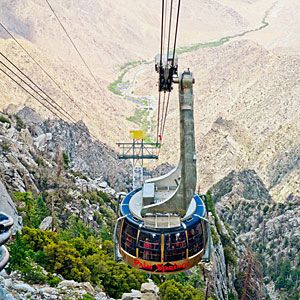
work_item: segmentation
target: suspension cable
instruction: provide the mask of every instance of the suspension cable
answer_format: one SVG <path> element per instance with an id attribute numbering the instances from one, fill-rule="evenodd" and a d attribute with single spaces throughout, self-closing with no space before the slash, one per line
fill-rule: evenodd
<path id="1" fill-rule="evenodd" d="M 164 31 L 163 35 L 164 33 L 163 49 L 163 53 L 165 53 L 166 49 L 166 40 L 167 36 L 166 33 L 167 25 L 166 27 L 167 21 L 167 15 L 168 5 L 168 1 L 165 2 L 164 13 Z"/>
<path id="2" fill-rule="evenodd" d="M 177 39 L 178 27 L 179 18 L 180 8 L 181 0 L 178 0 L 178 4 L 177 17 L 175 31 L 174 46 L 173 55 L 172 64 L 174 65 L 175 56 L 176 46 Z"/>
<path id="3" fill-rule="evenodd" d="M 63 112 L 62 114 L 70 120 L 71 120 L 74 122 L 76 122 L 76 120 L 62 107 L 52 98 L 43 90 L 35 83 L 19 68 L 6 56 L 0 51 L 0 55 L 4 58 L 15 68 L 28 80 L 40 91 L 55 104 L 54 106 L 50 101 L 48 101 L 45 97 L 45 101 L 55 109 L 59 111 L 60 108 Z M 0 60 L 0 63 L 6 66 L 6 68 L 13 72 L 13 71 L 2 62 Z M 27 85 L 29 85 L 17 75 L 15 73 L 15 75 Z M 40 92 L 35 92 L 38 94 L 42 97 L 44 97 L 43 96 L 38 93 Z M 55 105 L 57 106 L 56 108 Z"/>
<path id="4" fill-rule="evenodd" d="M 39 66 L 39 67 L 48 77 L 68 98 L 77 108 L 80 112 L 85 113 L 83 114 L 87 117 L 89 116 L 78 106 L 76 102 L 55 80 L 35 58 L 29 53 L 26 49 L 13 35 L 0 21 L 0 25 L 6 32 L 24 52 L 28 55 L 35 64 Z"/>
<path id="5" fill-rule="evenodd" d="M 85 129 L 77 124 L 77 123 L 71 120 L 62 112 L 43 96 L 31 86 L 23 79 L 4 63 L 0 61 L 0 63 L 12 73 L 26 85 L 34 92 L 42 98 L 51 107 L 48 107 L 45 103 L 26 88 L 1 68 L 0 69 L 3 73 L 13 81 L 32 97 L 48 110 L 55 116 L 62 121 L 65 122 L 65 120 L 61 117 L 58 114 L 59 113 L 69 120 L 69 122 L 73 124 L 75 127 L 84 132 L 88 135 L 95 139 L 98 139 L 95 136 Z M 28 79 L 36 86 L 37 86 L 29 77 Z M 55 111 L 55 110 L 59 112 L 57 114 Z M 23 76 L 27 77 L 27 74 Z M 42 91 L 45 95 L 46 93 L 43 92 L 43 89 Z"/>
<path id="6" fill-rule="evenodd" d="M 167 117 L 168 109 L 169 105 L 170 95 L 171 94 L 169 91 L 166 105 L 164 119 L 162 126 L 162 137 L 164 134 L 165 126 Z"/>
<path id="7" fill-rule="evenodd" d="M 169 29 L 168 38 L 169 36 L 168 40 L 167 53 L 167 60 L 169 57 L 169 53 L 170 41 L 172 22 L 172 14 L 173 4 L 173 0 L 171 0 L 170 10 L 169 21 Z"/>
<path id="8" fill-rule="evenodd" d="M 161 38 L 160 53 L 160 66 L 162 66 L 163 49 L 163 40 L 164 24 L 164 0 L 162 0 L 162 14 L 161 29 Z"/>
<path id="9" fill-rule="evenodd" d="M 158 102 L 158 106 L 157 121 L 157 128 L 156 141 L 157 145 L 159 142 L 159 138 L 160 122 L 160 112 L 161 96 L 161 92 L 159 92 Z"/>
<path id="10" fill-rule="evenodd" d="M 39 99 L 35 96 L 23 86 L 18 82 L 10 75 L 0 67 L 0 71 L 1 71 L 8 77 L 13 81 L 19 86 L 32 97 L 36 100 L 43 106 L 48 110 L 54 115 L 61 120 L 64 121 L 61 117 L 50 108 L 46 105 Z"/>
<path id="11" fill-rule="evenodd" d="M 160 136 L 162 140 L 163 136 L 162 131 L 163 126 L 162 126 L 164 121 L 164 117 L 165 111 L 164 113 L 165 107 L 166 93 L 164 93 L 163 96 L 163 100 L 162 111 L 160 123 Z"/>
<path id="12" fill-rule="evenodd" d="M 71 43 L 73 47 L 76 51 L 83 63 L 87 69 L 89 73 L 97 85 L 100 90 L 101 91 L 102 91 L 101 87 L 94 74 L 93 73 L 77 47 L 71 37 L 67 31 L 65 27 L 62 23 L 58 16 L 49 2 L 49 0 L 45 0 L 55 17 L 63 30 Z"/>

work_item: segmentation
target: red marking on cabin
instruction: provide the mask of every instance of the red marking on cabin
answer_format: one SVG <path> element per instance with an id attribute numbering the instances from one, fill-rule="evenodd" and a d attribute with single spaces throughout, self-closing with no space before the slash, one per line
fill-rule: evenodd
<path id="1" fill-rule="evenodd" d="M 165 272 L 169 272 L 183 270 L 188 268 L 191 267 L 191 263 L 187 261 L 180 264 L 174 263 L 175 264 L 167 263 L 162 263 L 156 264 L 150 265 L 152 264 L 147 264 L 147 262 L 141 262 L 140 260 L 136 259 L 134 261 L 134 267 L 141 268 L 139 269 L 147 270 L 151 271 L 164 273 Z"/>

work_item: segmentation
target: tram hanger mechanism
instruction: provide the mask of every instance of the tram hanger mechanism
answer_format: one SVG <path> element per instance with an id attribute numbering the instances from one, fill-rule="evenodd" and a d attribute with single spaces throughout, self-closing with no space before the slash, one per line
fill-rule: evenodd
<path id="1" fill-rule="evenodd" d="M 155 60 L 155 67 L 159 75 L 159 92 L 171 92 L 173 83 L 178 83 L 179 93 L 180 131 L 180 161 L 177 167 L 168 174 L 155 178 L 145 180 L 141 187 L 135 189 L 125 196 L 120 205 L 120 214 L 115 227 L 115 260 L 122 259 L 132 267 L 149 273 L 166 274 L 184 271 L 198 264 L 201 260 L 207 262 L 210 258 L 210 247 L 211 241 L 209 223 L 207 218 L 208 214 L 205 203 L 205 196 L 200 196 L 195 193 L 197 180 L 194 121 L 193 104 L 193 87 L 194 81 L 193 74 L 188 70 L 178 75 L 178 61 L 175 55 L 175 44 L 172 55 L 165 54 L 158 55 Z"/>

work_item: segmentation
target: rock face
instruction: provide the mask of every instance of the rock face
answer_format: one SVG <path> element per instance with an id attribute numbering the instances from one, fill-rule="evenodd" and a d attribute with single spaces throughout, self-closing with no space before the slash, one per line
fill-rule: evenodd
<path id="1" fill-rule="evenodd" d="M 153 281 L 149 279 L 148 283 L 143 283 L 141 287 L 141 291 L 133 290 L 132 289 L 131 293 L 124 293 L 122 296 L 122 300 L 160 300 L 160 298 L 158 295 L 159 290 L 157 286 L 153 283 Z"/>
<path id="2" fill-rule="evenodd" d="M 83 299 L 84 295 L 88 295 L 96 300 L 113 300 L 105 295 L 105 293 L 97 291 L 92 287 L 90 283 L 86 282 L 80 283 L 70 280 L 65 280 L 60 282 L 58 286 L 55 288 L 49 286 L 33 285 L 29 285 L 19 280 L 15 273 L 11 275 L 13 276 L 9 276 L 3 271 L 0 276 L 0 300 L 18 300 L 31 299 L 60 300 L 71 299 L 76 300 Z"/>
<path id="3" fill-rule="evenodd" d="M 41 223 L 39 227 L 42 230 L 49 230 L 52 224 L 53 220 L 53 218 L 49 216 L 45 218 Z"/>
<path id="4" fill-rule="evenodd" d="M 284 260 L 288 260 L 292 266 L 291 270 L 297 267 L 298 262 L 297 254 L 299 253 L 300 235 L 300 198 L 292 194 L 282 203 L 276 203 L 273 199 L 263 183 L 254 171 L 250 170 L 245 170 L 241 172 L 232 172 L 222 180 L 212 187 L 212 192 L 216 201 L 216 208 L 220 216 L 237 234 L 236 241 L 240 244 L 244 244 L 260 255 L 265 278 L 268 282 L 272 281 L 269 276 L 273 269 L 274 261 L 279 264 Z M 268 284 L 269 292 L 274 295 L 274 284 Z"/>
<path id="5" fill-rule="evenodd" d="M 69 160 L 69 167 L 75 171 L 79 171 L 93 178 L 101 178 L 117 188 L 125 189 L 129 182 L 124 182 L 124 178 L 130 178 L 129 174 L 131 167 L 127 164 L 118 160 L 116 152 L 100 141 L 94 141 L 90 134 L 86 126 L 82 121 L 75 124 L 69 124 L 66 122 L 54 120 L 41 120 L 33 110 L 24 107 L 17 115 L 23 118 L 24 123 L 28 126 L 36 147 L 40 151 L 47 153 L 50 159 L 55 160 L 58 151 L 62 151 Z"/>
<path id="6" fill-rule="evenodd" d="M 14 203 L 8 193 L 5 187 L 1 181 L 0 182 L 0 211 L 1 211 L 8 215 L 12 217 L 14 221 L 13 231 L 15 232 L 21 228 L 22 226 L 22 220 L 18 215 L 18 211 L 17 213 L 16 207 Z"/>
<path id="7" fill-rule="evenodd" d="M 118 161 L 116 153 L 101 142 L 93 141 L 88 132 L 84 133 L 76 126 L 60 121 L 50 121 L 44 120 L 32 110 L 28 108 L 24 108 L 15 116 L 1 115 L 0 128 L 0 209 L 6 213 L 13 216 L 15 223 L 15 230 L 20 229 L 22 223 L 17 214 L 15 206 L 9 195 L 15 192 L 32 192 L 35 197 L 43 192 L 54 193 L 59 200 L 59 188 L 64 190 L 68 189 L 68 196 L 71 200 L 66 205 L 61 202 L 61 208 L 56 201 L 56 207 L 60 215 L 66 211 L 66 215 L 74 213 L 97 226 L 94 220 L 95 210 L 99 210 L 99 203 L 90 204 L 86 199 L 82 199 L 83 194 L 95 191 L 107 193 L 114 196 L 115 190 L 110 187 L 111 182 L 118 188 L 125 189 L 131 184 L 123 180 L 123 176 L 129 178 L 127 165 Z"/>
<path id="8" fill-rule="evenodd" d="M 9 275 L 3 270 L 0 274 L 0 300 L 23 300 L 27 298 L 39 300 L 39 299 L 52 300 L 64 300 L 68 299 L 77 300 L 83 299 L 84 295 L 88 295 L 96 300 L 115 300 L 109 297 L 103 292 L 96 289 L 88 282 L 79 283 L 72 280 L 64 280 L 59 283 L 57 287 L 52 287 L 43 285 L 29 285 L 21 281 L 16 273 Z M 158 295 L 159 289 L 150 279 L 149 282 L 142 284 L 141 291 L 136 290 L 132 290 L 131 293 L 124 293 L 122 296 L 122 300 L 161 300 Z"/>

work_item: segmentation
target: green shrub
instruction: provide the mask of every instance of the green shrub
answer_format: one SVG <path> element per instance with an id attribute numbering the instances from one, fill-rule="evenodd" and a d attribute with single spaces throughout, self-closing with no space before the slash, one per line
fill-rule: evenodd
<path id="1" fill-rule="evenodd" d="M 0 122 L 2 123 L 6 123 L 11 124 L 10 120 L 5 117 L 1 115 L 0 116 Z"/>
<path id="2" fill-rule="evenodd" d="M 50 213 L 43 198 L 41 196 L 35 199 L 32 194 L 33 193 L 27 192 L 15 192 L 13 195 L 14 200 L 17 202 L 18 211 L 22 216 L 23 220 L 23 224 L 26 226 L 30 226 L 36 228 L 38 228 L 40 224 L 44 218 L 50 215 Z"/>
<path id="3" fill-rule="evenodd" d="M 95 284 L 101 283 L 108 295 L 112 297 L 117 299 L 121 297 L 123 292 L 130 292 L 131 289 L 140 289 L 142 283 L 146 281 L 146 275 L 134 269 L 129 268 L 126 264 L 122 263 L 116 263 L 113 259 L 113 257 L 107 255 L 100 251 L 99 253 L 89 256 L 85 259 L 85 263 L 87 267 L 91 270 L 91 281 Z"/>
<path id="4" fill-rule="evenodd" d="M 83 172 L 80 171 L 77 171 L 71 170 L 71 172 L 70 172 L 74 177 L 78 177 L 79 178 L 87 181 L 88 179 L 89 178 L 85 175 L 81 173 Z"/>
<path id="5" fill-rule="evenodd" d="M 231 290 L 228 295 L 228 300 L 237 300 L 237 299 L 235 295 Z"/>
<path id="6" fill-rule="evenodd" d="M 210 227 L 212 240 L 213 241 L 213 245 L 214 245 L 216 246 L 219 242 L 219 237 L 217 232 L 213 226 Z"/>
<path id="7" fill-rule="evenodd" d="M 50 277 L 49 277 L 47 281 L 48 285 L 50 285 L 52 287 L 57 287 L 58 285 L 61 281 L 58 277 L 52 276 Z"/>
<path id="8" fill-rule="evenodd" d="M 70 160 L 69 155 L 65 152 L 63 152 L 63 162 L 64 168 L 65 170 L 69 169 Z"/>
<path id="9" fill-rule="evenodd" d="M 47 275 L 46 275 L 41 267 L 42 266 L 37 265 L 30 259 L 28 259 L 28 262 L 25 267 L 20 270 L 21 271 L 21 275 L 24 281 L 25 281 L 32 284 L 42 284 L 46 283 L 47 279 Z"/>
<path id="10" fill-rule="evenodd" d="M 82 300 L 95 300 L 95 298 L 88 294 L 83 294 L 82 297 L 83 297 Z"/>
<path id="11" fill-rule="evenodd" d="M 16 129 L 19 131 L 21 131 L 21 129 L 25 129 L 26 127 L 26 126 L 23 121 L 19 116 L 15 115 L 16 121 Z"/>
<path id="12" fill-rule="evenodd" d="M 203 300 L 205 299 L 205 295 L 203 290 L 197 289 L 187 284 L 183 284 L 178 282 L 173 279 L 169 280 L 166 280 L 160 287 L 159 292 L 162 300 L 172 300 L 176 299 L 185 300 Z M 211 299 L 213 298 L 208 298 Z"/>
<path id="13" fill-rule="evenodd" d="M 10 143 L 6 142 L 3 141 L 1 144 L 2 150 L 6 152 L 8 152 L 9 151 L 11 146 Z"/>
<path id="14" fill-rule="evenodd" d="M 224 253 L 226 264 L 229 265 L 237 266 L 237 259 L 235 255 L 235 250 L 231 245 L 227 245 L 222 249 L 224 249 Z"/>
<path id="15" fill-rule="evenodd" d="M 90 191 L 92 192 L 87 192 L 83 194 L 83 197 L 86 199 L 88 199 L 90 203 L 95 204 L 104 205 L 104 201 L 102 197 L 101 197 L 97 191 Z"/>
<path id="16" fill-rule="evenodd" d="M 79 253 L 70 243 L 63 241 L 59 241 L 56 243 L 51 243 L 44 247 L 45 256 L 45 260 L 44 264 L 46 269 L 53 273 L 61 274 L 65 278 L 70 280 L 74 280 L 78 282 L 85 281 L 89 281 L 91 272 L 84 264 L 81 257 Z"/>
<path id="17" fill-rule="evenodd" d="M 97 222 L 98 225 L 102 225 L 103 223 L 103 218 L 102 213 L 101 215 L 98 211 L 94 211 L 94 215 L 93 218 L 95 222 Z"/>
<path id="18" fill-rule="evenodd" d="M 39 229 L 26 227 L 22 228 L 22 234 L 17 233 L 14 241 L 10 246 L 11 259 L 8 271 L 19 270 L 25 281 L 39 283 L 47 281 L 48 285 L 55 286 L 59 283 L 59 279 L 50 274 L 56 273 L 63 276 L 64 278 L 77 281 L 89 281 L 98 287 L 103 288 L 110 297 L 119 298 L 125 292 L 130 292 L 131 289 L 140 289 L 141 284 L 146 281 L 147 277 L 144 273 L 129 267 L 123 263 L 115 263 L 113 256 L 113 242 L 105 239 L 104 235 L 108 235 L 110 239 L 108 230 L 99 237 L 79 219 L 74 216 L 70 218 L 68 228 L 59 232 L 43 231 Z M 49 273 L 46 278 L 43 269 Z M 31 195 L 23 195 L 23 197 L 28 197 Z"/>

